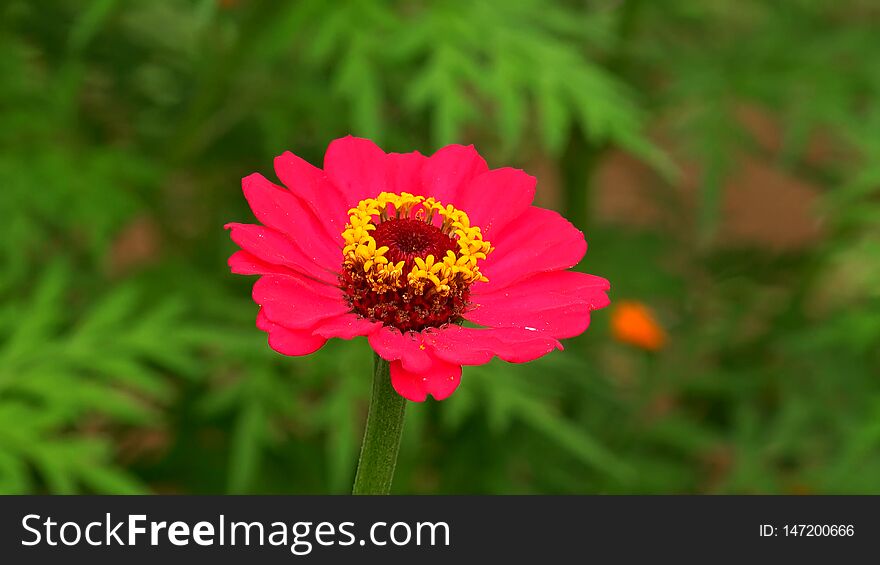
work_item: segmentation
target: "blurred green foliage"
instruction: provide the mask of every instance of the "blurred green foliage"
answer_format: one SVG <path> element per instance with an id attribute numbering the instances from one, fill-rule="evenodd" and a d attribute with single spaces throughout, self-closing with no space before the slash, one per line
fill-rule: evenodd
<path id="1" fill-rule="evenodd" d="M 7 1 L 0 6 L 0 193 L 0 492 L 345 492 L 350 488 L 369 392 L 369 352 L 362 341 L 333 343 L 307 359 L 286 358 L 272 352 L 253 325 L 256 309 L 249 299 L 250 280 L 228 274 L 224 260 L 234 250 L 220 226 L 249 217 L 237 180 L 256 170 L 270 175 L 272 158 L 287 148 L 317 164 L 329 140 L 350 133 L 373 138 L 389 150 L 430 152 L 448 142 L 475 143 L 492 165 L 548 163 L 558 172 L 562 210 L 585 230 L 591 247 L 581 268 L 612 280 L 612 298 L 638 299 L 655 307 L 670 336 L 668 347 L 653 354 L 613 341 L 606 311 L 596 312 L 590 332 L 567 343 L 567 350 L 523 367 L 497 363 L 465 370 L 462 386 L 448 401 L 410 406 L 395 488 L 399 492 L 531 493 L 638 492 L 880 492 L 880 66 L 880 10 L 869 0 L 556 1 L 374 0 L 259 2 L 246 0 L 80 1 Z M 744 155 L 761 155 L 782 171 L 820 187 L 821 240 L 784 253 L 762 245 L 718 245 L 727 181 Z M 594 205 L 596 168 L 610 152 L 623 150 L 653 170 L 663 188 L 684 183 L 681 169 L 649 131 L 660 122 L 700 171 L 695 211 L 673 201 L 672 214 L 685 220 L 674 230 L 609 224 Z M 780 121 L 781 150 L 771 156 L 737 117 L 743 104 L 759 106 Z M 818 132 L 834 140 L 834 159 L 811 159 L 809 145 Z"/>

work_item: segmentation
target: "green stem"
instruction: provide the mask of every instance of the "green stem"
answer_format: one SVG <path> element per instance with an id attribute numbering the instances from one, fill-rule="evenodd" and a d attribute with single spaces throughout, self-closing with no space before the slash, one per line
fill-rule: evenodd
<path id="1" fill-rule="evenodd" d="M 397 458 L 402 433 L 405 410 L 407 401 L 394 390 L 391 384 L 388 362 L 374 354 L 374 370 L 372 392 L 365 431 L 352 494 L 389 494 Z"/>

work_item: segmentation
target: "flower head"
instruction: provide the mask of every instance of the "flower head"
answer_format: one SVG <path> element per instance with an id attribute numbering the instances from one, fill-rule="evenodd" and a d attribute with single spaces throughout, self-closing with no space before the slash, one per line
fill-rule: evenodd
<path id="1" fill-rule="evenodd" d="M 630 301 L 624 301 L 616 305 L 611 314 L 611 323 L 612 335 L 619 341 L 650 351 L 657 351 L 663 348 L 667 339 L 665 331 L 655 319 L 650 310 L 642 302 Z"/>
<path id="2" fill-rule="evenodd" d="M 370 141 L 349 136 L 330 143 L 322 171 L 288 152 L 275 159 L 275 170 L 286 189 L 255 173 L 243 179 L 243 191 L 260 225 L 231 223 L 226 226 L 241 249 L 228 262 L 234 273 L 262 275 L 254 285 L 253 298 L 261 306 L 256 325 L 269 334 L 269 346 L 286 355 L 306 355 L 318 349 L 330 338 L 365 336 L 376 353 L 388 361 L 394 390 L 409 400 L 422 401 L 430 394 L 438 400 L 448 397 L 459 385 L 462 365 L 482 365 L 495 356 L 510 362 L 527 362 L 562 347 L 559 340 L 581 334 L 589 325 L 590 311 L 607 305 L 608 282 L 600 277 L 566 270 L 578 263 L 587 249 L 583 234 L 555 212 L 531 206 L 536 180 L 518 169 L 490 169 L 472 146 L 449 145 L 428 158 L 419 153 L 387 154 Z"/>

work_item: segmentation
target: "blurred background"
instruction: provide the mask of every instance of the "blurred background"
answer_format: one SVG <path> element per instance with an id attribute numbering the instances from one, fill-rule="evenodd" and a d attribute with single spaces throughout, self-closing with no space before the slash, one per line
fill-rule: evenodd
<path id="1" fill-rule="evenodd" d="M 240 190 L 240 178 L 258 170 L 273 179 L 272 157 L 288 149 L 319 165 L 329 140 L 351 133 L 372 138 L 387 150 L 432 152 L 446 143 L 473 143 L 493 167 L 514 165 L 538 177 L 538 204 L 560 210 L 585 232 L 591 248 L 579 268 L 612 280 L 612 307 L 594 313 L 591 329 L 548 358 L 523 366 L 500 363 L 465 369 L 461 387 L 449 400 L 410 406 L 394 491 L 409 493 L 880 493 L 880 36 L 880 4 L 872 0 L 684 0 L 661 2 L 642 0 L 365 0 L 273 2 L 246 0 L 44 1 L 3 0 L 0 14 L 0 493 L 346 493 L 351 487 L 370 386 L 370 353 L 364 340 L 331 343 L 309 358 L 287 358 L 271 351 L 254 324 L 253 279 L 229 274 L 225 261 L 235 248 L 221 226 L 228 221 L 253 221 Z"/>

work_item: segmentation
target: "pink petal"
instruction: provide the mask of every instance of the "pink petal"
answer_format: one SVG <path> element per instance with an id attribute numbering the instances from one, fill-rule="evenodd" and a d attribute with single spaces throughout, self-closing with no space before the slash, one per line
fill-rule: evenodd
<path id="1" fill-rule="evenodd" d="M 389 153 L 386 157 L 387 166 L 388 190 L 397 193 L 406 192 L 414 194 L 422 194 L 421 189 L 421 175 L 422 169 L 429 159 L 417 151 L 403 154 L 395 153 Z"/>
<path id="2" fill-rule="evenodd" d="M 324 169 L 328 177 L 336 186 L 343 195 L 348 208 L 354 207 L 359 201 L 377 196 L 380 192 L 389 191 L 386 155 L 376 144 L 369 140 L 350 136 L 331 141 L 325 154 Z"/>
<path id="3" fill-rule="evenodd" d="M 423 371 L 415 372 L 406 369 L 400 361 L 394 361 L 390 363 L 390 374 L 392 385 L 399 394 L 410 401 L 419 402 L 426 400 L 428 394 L 432 395 L 436 400 L 442 400 L 451 395 L 459 385 L 461 377 L 461 366 L 449 363 L 433 358 L 430 367 Z"/>
<path id="4" fill-rule="evenodd" d="M 311 209 L 289 191 L 275 185 L 258 173 L 247 176 L 242 181 L 243 192 L 256 218 L 265 225 L 289 237 L 295 245 L 316 263 L 329 270 L 338 270 L 342 262 L 342 253 L 340 245 L 329 235 L 323 222 L 319 221 Z"/>
<path id="5" fill-rule="evenodd" d="M 465 318 L 482 326 L 497 327 L 513 327 L 543 331 L 558 339 L 573 337 L 585 331 L 589 324 L 591 311 L 608 305 L 609 301 L 606 292 L 609 288 L 609 282 L 601 277 L 570 271 L 557 271 L 533 276 L 492 293 L 472 295 L 472 309 L 465 314 Z"/>
<path id="6" fill-rule="evenodd" d="M 458 207 L 459 196 L 473 179 L 489 170 L 485 161 L 472 146 L 448 145 L 429 157 L 422 170 L 422 194 L 426 196 L 432 196 L 444 204 L 452 204 Z"/>
<path id="7" fill-rule="evenodd" d="M 340 290 L 303 277 L 267 275 L 258 279 L 253 288 L 253 300 L 262 306 L 261 312 L 272 322 L 293 329 L 305 330 L 313 328 L 320 321 L 349 312 L 349 307 L 344 301 Z"/>
<path id="8" fill-rule="evenodd" d="M 287 188 L 309 206 L 317 218 L 326 223 L 326 231 L 335 237 L 334 241 L 341 242 L 341 235 L 348 220 L 347 212 L 350 207 L 344 195 L 327 177 L 324 171 L 314 166 L 288 151 L 275 158 L 274 166 L 277 176 Z"/>
<path id="9" fill-rule="evenodd" d="M 534 198 L 537 179 L 521 170 L 510 168 L 489 170 L 473 179 L 465 190 L 458 193 L 457 206 L 467 213 L 473 226 L 479 226 L 485 239 L 492 241 L 492 236 L 507 225 L 512 220 L 523 214 L 530 206 Z"/>
<path id="10" fill-rule="evenodd" d="M 371 346 L 378 355 L 389 361 L 395 361 L 399 360 L 407 371 L 420 372 L 427 370 L 431 366 L 432 362 L 427 352 L 427 348 L 423 342 L 423 334 L 412 332 L 403 333 L 392 327 L 385 326 L 368 336 L 368 340 Z"/>
<path id="11" fill-rule="evenodd" d="M 232 254 L 228 260 L 228 264 L 232 272 L 236 274 L 249 275 L 257 275 L 274 274 L 286 276 L 296 275 L 296 271 L 281 265 L 277 265 L 265 262 L 245 251 L 240 250 Z"/>
<path id="12" fill-rule="evenodd" d="M 264 262 L 288 267 L 298 272 L 334 286 L 338 284 L 338 276 L 336 272 L 327 269 L 318 265 L 286 236 L 272 229 L 263 226 L 250 224 L 230 223 L 223 227 L 230 230 L 230 235 L 233 241 L 242 249 Z"/>
<path id="13" fill-rule="evenodd" d="M 379 322 L 373 322 L 353 313 L 347 313 L 339 316 L 320 321 L 313 329 L 313 334 L 328 338 L 352 339 L 359 336 L 369 335 L 379 330 L 383 325 Z"/>
<path id="14" fill-rule="evenodd" d="M 480 265 L 481 272 L 489 279 L 489 283 L 479 283 L 474 285 L 472 291 L 478 293 L 488 293 L 507 286 L 514 282 L 536 274 L 567 269 L 577 264 L 585 254 L 587 247 L 583 234 L 556 212 L 532 206 L 490 240 L 495 249 Z"/>
<path id="15" fill-rule="evenodd" d="M 295 330 L 276 324 L 269 320 L 262 309 L 257 317 L 256 325 L 260 329 L 268 333 L 268 342 L 271 348 L 284 355 L 297 356 L 307 355 L 316 351 L 326 343 L 326 339 L 322 337 L 313 335 L 310 330 Z"/>
<path id="16" fill-rule="evenodd" d="M 451 325 L 432 332 L 425 332 L 425 342 L 429 345 L 434 356 L 450 363 L 464 365 L 479 365 L 487 363 L 496 355 L 503 360 L 515 363 L 521 363 L 533 360 L 557 349 L 562 349 L 562 345 L 557 340 L 542 332 L 516 328 L 469 328 Z"/>

